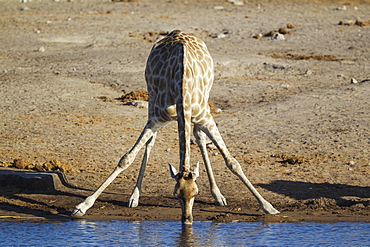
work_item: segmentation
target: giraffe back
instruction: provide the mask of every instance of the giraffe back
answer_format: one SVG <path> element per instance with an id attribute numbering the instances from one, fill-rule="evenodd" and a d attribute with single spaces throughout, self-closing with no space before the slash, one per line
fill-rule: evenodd
<path id="1" fill-rule="evenodd" d="M 177 117 L 175 105 L 181 94 L 183 98 L 185 109 L 191 109 L 191 118 L 199 118 L 209 111 L 208 103 L 209 95 L 213 82 L 214 73 L 213 72 L 213 60 L 204 42 L 200 39 L 194 36 L 186 34 L 178 30 L 175 30 L 154 45 L 148 58 L 145 73 L 149 97 L 149 113 L 150 117 L 161 118 L 160 120 L 167 121 L 172 120 Z"/>
<path id="2" fill-rule="evenodd" d="M 208 104 L 209 92 L 212 86 L 213 80 L 213 61 L 204 42 L 196 37 L 184 33 L 178 30 L 175 30 L 154 45 L 148 58 L 145 74 L 148 89 L 149 101 L 149 120 L 153 121 L 166 122 L 177 119 L 180 150 L 180 171 L 190 171 L 190 145 L 191 123 L 196 123 L 209 118 L 210 114 L 210 109 Z"/>

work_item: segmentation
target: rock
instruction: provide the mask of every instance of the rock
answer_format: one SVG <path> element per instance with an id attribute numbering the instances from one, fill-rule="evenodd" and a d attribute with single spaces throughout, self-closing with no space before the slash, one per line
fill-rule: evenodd
<path id="1" fill-rule="evenodd" d="M 215 108 L 215 113 L 219 114 L 222 113 L 222 109 L 218 108 L 216 110 Z"/>
<path id="2" fill-rule="evenodd" d="M 289 31 L 285 28 L 279 28 L 278 32 L 281 34 L 289 34 L 292 32 L 290 31 Z"/>
<path id="3" fill-rule="evenodd" d="M 218 34 L 217 37 L 218 38 L 225 38 L 226 36 L 226 34 L 220 33 L 222 34 Z"/>
<path id="4" fill-rule="evenodd" d="M 285 40 L 285 36 L 282 34 L 277 32 L 275 33 L 271 36 L 271 39 L 276 40 Z"/>
<path id="5" fill-rule="evenodd" d="M 347 10 L 346 6 L 341 6 L 339 7 L 338 7 L 334 10 L 339 10 L 343 11 Z"/>
<path id="6" fill-rule="evenodd" d="M 19 9 L 22 11 L 28 11 L 30 8 L 26 6 L 24 6 Z"/>
<path id="7" fill-rule="evenodd" d="M 228 30 L 223 30 L 222 33 L 210 35 L 213 37 L 211 38 L 223 38 L 228 37 L 226 36 L 230 33 L 229 32 Z"/>
<path id="8" fill-rule="evenodd" d="M 148 106 L 148 102 L 147 101 L 139 100 L 133 100 L 128 102 L 127 101 L 126 105 L 130 105 L 141 108 L 146 108 L 147 110 Z"/>
<path id="9" fill-rule="evenodd" d="M 0 161 L 0 167 L 9 167 L 13 166 L 11 163 Z"/>
<path id="10" fill-rule="evenodd" d="M 22 159 L 15 159 L 14 162 L 14 167 L 18 168 L 19 169 L 26 169 L 27 166 L 29 162 L 26 161 Z"/>
<path id="11" fill-rule="evenodd" d="M 42 45 L 38 50 L 38 52 L 45 52 L 45 49 Z"/>
<path id="12" fill-rule="evenodd" d="M 244 2 L 243 1 L 233 0 L 226 0 L 229 2 L 235 5 L 240 6 L 244 5 Z"/>
<path id="13" fill-rule="evenodd" d="M 214 6 L 214 9 L 219 11 L 224 10 L 224 7 L 222 6 Z"/>
<path id="14" fill-rule="evenodd" d="M 264 36 L 260 33 L 258 34 L 256 34 L 252 36 L 252 38 L 259 39 L 260 39 Z"/>
<path id="15" fill-rule="evenodd" d="M 307 71 L 306 69 L 305 75 L 307 76 L 312 75 L 312 71 L 308 69 Z"/>
<path id="16" fill-rule="evenodd" d="M 68 165 L 64 164 L 57 160 L 51 160 L 49 161 L 44 163 L 41 167 L 43 167 L 38 171 L 54 171 L 58 170 L 63 172 L 65 173 L 72 172 L 72 167 Z"/>
<path id="17" fill-rule="evenodd" d="M 296 27 L 291 23 L 287 23 L 286 27 L 289 29 L 292 29 Z"/>
<path id="18" fill-rule="evenodd" d="M 350 161 L 346 164 L 353 166 L 355 163 L 355 161 Z"/>
<path id="19" fill-rule="evenodd" d="M 359 83 L 358 82 L 355 78 L 351 78 L 350 81 L 350 83 L 355 84 Z"/>

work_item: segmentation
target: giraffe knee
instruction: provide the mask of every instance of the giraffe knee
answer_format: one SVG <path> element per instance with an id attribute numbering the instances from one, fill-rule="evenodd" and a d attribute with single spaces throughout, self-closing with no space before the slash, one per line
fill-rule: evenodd
<path id="1" fill-rule="evenodd" d="M 124 170 L 130 166 L 133 161 L 133 157 L 130 156 L 132 155 L 124 155 L 120 160 L 118 163 L 117 167 L 123 170 Z"/>
<path id="2" fill-rule="evenodd" d="M 233 159 L 228 162 L 227 163 L 228 168 L 235 174 L 238 175 L 242 173 L 243 173 L 241 167 L 241 166 L 237 160 L 235 159 Z"/>

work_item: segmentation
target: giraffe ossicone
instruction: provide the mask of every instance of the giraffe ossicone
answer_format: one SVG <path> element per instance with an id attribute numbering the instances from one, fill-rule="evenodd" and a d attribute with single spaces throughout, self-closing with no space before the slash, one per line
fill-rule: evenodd
<path id="1" fill-rule="evenodd" d="M 224 158 L 226 165 L 246 186 L 258 200 L 264 212 L 272 215 L 280 212 L 264 199 L 250 182 L 244 174 L 238 161 L 231 156 L 222 138 L 210 112 L 208 101 L 214 77 L 213 60 L 204 42 L 195 36 L 186 34 L 179 30 L 174 30 L 165 37 L 154 44 L 146 63 L 145 76 L 149 97 L 148 120 L 137 141 L 128 153 L 123 156 L 114 170 L 95 192 L 74 208 L 72 215 L 83 216 L 103 191 L 119 174 L 131 165 L 140 149 L 145 146 L 144 155 L 136 184 L 128 203 L 129 208 L 138 206 L 141 190 L 141 186 L 150 152 L 155 142 L 157 131 L 171 121 L 177 121 L 179 138 L 180 156 L 179 173 L 174 167 L 170 167 L 171 176 L 175 178 L 176 182 L 174 194 L 178 197 L 182 210 L 182 223 L 187 224 L 193 223 L 192 209 L 194 202 L 194 198 L 198 192 L 196 179 L 199 174 L 199 168 L 195 168 L 194 172 L 190 172 L 190 138 L 193 123 L 193 133 L 201 152 L 209 180 L 211 193 L 217 205 L 227 205 L 226 200 L 219 190 L 215 180 L 206 147 L 206 136 L 214 143 Z"/>

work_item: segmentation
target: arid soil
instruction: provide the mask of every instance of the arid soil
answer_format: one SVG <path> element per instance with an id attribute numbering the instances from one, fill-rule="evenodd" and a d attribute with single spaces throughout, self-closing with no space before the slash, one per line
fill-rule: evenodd
<path id="1" fill-rule="evenodd" d="M 146 90 L 144 75 L 145 62 L 153 43 L 159 35 L 175 29 L 194 34 L 205 41 L 215 61 L 215 80 L 210 99 L 216 110 L 214 117 L 230 151 L 241 164 L 247 176 L 265 198 L 282 213 L 274 216 L 264 214 L 253 196 L 227 168 L 217 150 L 209 148 L 217 182 L 228 203 L 226 207 L 214 206 L 203 165 L 198 182 L 200 193 L 195 200 L 194 213 L 195 221 L 357 221 L 370 221 L 370 109 L 369 105 L 370 79 L 370 0 L 297 1 L 281 1 L 255 0 L 241 1 L 211 0 L 166 1 L 50 0 L 0 1 L 0 163 L 4 170 L 16 166 L 26 173 L 34 170 L 63 170 L 68 183 L 53 188 L 18 182 L 11 177 L 2 180 L 0 191 L 0 220 L 19 219 L 70 218 L 70 211 L 102 183 L 111 172 L 121 157 L 135 142 L 146 122 L 147 109 L 122 102 L 123 95 L 133 91 Z M 179 203 L 173 195 L 174 181 L 170 178 L 167 163 L 177 165 L 179 161 L 176 123 L 171 123 L 160 131 L 147 168 L 140 205 L 136 208 L 128 208 L 126 204 L 136 180 L 142 157 L 142 151 L 133 164 L 110 185 L 84 218 L 141 220 L 180 220 Z M 192 145 L 192 164 L 202 160 L 197 145 Z M 276 31 L 284 34 L 284 39 L 272 39 Z"/>

